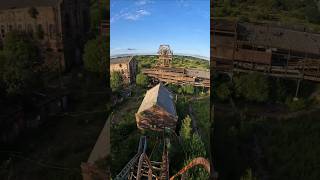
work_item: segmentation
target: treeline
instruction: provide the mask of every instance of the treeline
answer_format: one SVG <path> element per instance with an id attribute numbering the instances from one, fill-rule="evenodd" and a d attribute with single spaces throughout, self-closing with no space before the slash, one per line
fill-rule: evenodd
<path id="1" fill-rule="evenodd" d="M 319 5 L 318 1 L 314 0 L 218 0 L 214 1 L 215 11 L 215 16 L 220 17 L 237 17 L 241 20 L 245 21 L 256 20 L 277 20 L 279 19 L 285 21 L 292 18 L 305 21 L 311 23 L 320 24 L 320 16 Z"/>
<path id="2" fill-rule="evenodd" d="M 316 96 L 311 96 L 317 89 L 316 84 L 306 81 L 302 81 L 298 90 L 298 96 L 295 98 L 298 82 L 294 80 L 287 80 L 279 78 L 269 77 L 256 73 L 252 73 L 250 74 L 235 74 L 232 78 L 232 82 L 229 76 L 219 75 L 215 77 L 215 81 L 217 85 L 213 92 L 214 101 L 228 101 L 230 98 L 237 101 L 242 102 L 264 103 L 281 104 L 287 106 L 288 109 L 292 111 L 300 110 L 307 107 L 317 103 Z"/>
<path id="3" fill-rule="evenodd" d="M 174 57 L 173 55 L 172 66 L 175 67 L 188 68 L 205 69 L 209 69 L 210 65 L 209 66 L 209 61 L 193 57 L 181 56 L 175 55 Z M 150 56 L 136 56 L 136 58 L 139 64 L 138 65 L 138 69 L 149 68 L 155 67 L 158 61 L 158 56 L 152 55 Z"/>

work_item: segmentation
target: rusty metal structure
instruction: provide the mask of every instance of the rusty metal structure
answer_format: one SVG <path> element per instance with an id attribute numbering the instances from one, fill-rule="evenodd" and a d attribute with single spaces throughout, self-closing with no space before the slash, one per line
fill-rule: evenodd
<path id="1" fill-rule="evenodd" d="M 173 56 L 173 51 L 171 50 L 169 45 L 160 45 L 158 52 L 159 57 L 158 62 L 156 67 L 148 69 L 143 69 L 142 72 L 152 79 L 155 83 L 161 82 L 170 83 L 181 85 L 189 85 L 209 88 L 210 86 L 210 71 L 195 69 L 177 68 L 171 67 L 171 64 Z"/>
<path id="2" fill-rule="evenodd" d="M 210 165 L 209 161 L 202 157 L 198 157 L 193 160 L 186 166 L 181 169 L 178 173 L 171 177 L 169 175 L 169 160 L 168 149 L 166 144 L 168 143 L 168 139 L 164 138 L 164 144 L 162 156 L 162 161 L 160 162 L 156 161 L 152 161 L 149 157 L 146 152 L 147 146 L 147 138 L 143 135 L 140 139 L 137 154 L 132 158 L 115 178 L 115 180 L 122 180 L 126 179 L 131 180 L 139 180 L 143 179 L 154 180 L 173 180 L 180 176 L 182 180 L 188 171 L 193 168 L 198 166 L 203 167 L 210 174 Z"/>
<path id="3" fill-rule="evenodd" d="M 230 73 L 235 72 L 259 72 L 271 76 L 289 78 L 301 80 L 308 80 L 320 82 L 320 34 L 309 32 L 305 29 L 301 30 L 284 28 L 276 25 L 258 24 L 233 22 L 222 20 L 213 20 L 214 25 L 212 31 L 213 44 L 212 48 L 213 66 L 214 71 Z"/>
<path id="4" fill-rule="evenodd" d="M 171 65 L 172 58 L 173 54 L 173 51 L 171 50 L 169 45 L 160 45 L 158 52 L 159 56 L 159 62 L 158 60 L 159 66 L 164 67 L 170 67 Z"/>

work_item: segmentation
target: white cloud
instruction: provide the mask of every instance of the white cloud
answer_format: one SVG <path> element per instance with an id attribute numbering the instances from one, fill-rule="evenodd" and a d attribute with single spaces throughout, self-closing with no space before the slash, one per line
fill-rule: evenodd
<path id="1" fill-rule="evenodd" d="M 141 6 L 151 3 L 153 2 L 150 0 L 137 0 L 135 3 L 136 5 Z"/>
<path id="2" fill-rule="evenodd" d="M 150 12 L 144 9 L 139 9 L 141 10 L 138 10 L 130 12 L 121 11 L 121 12 L 117 14 L 112 17 L 111 18 L 110 22 L 112 23 L 118 20 L 123 19 L 127 20 L 136 21 L 140 19 L 145 16 L 147 16 L 151 14 Z"/>

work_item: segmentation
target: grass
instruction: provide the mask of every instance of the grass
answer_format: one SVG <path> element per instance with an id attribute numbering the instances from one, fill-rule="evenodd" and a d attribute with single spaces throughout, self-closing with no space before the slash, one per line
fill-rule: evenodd
<path id="1" fill-rule="evenodd" d="M 320 146 L 315 142 L 319 141 L 319 133 L 320 123 L 317 118 L 320 113 L 314 106 L 317 106 L 316 102 L 308 104 L 307 108 L 298 113 L 294 112 L 289 112 L 287 107 L 281 99 L 285 99 L 295 93 L 295 85 L 293 81 L 283 80 L 276 85 L 269 82 L 272 93 L 266 101 L 262 103 L 250 103 L 250 101 L 244 98 L 240 99 L 233 97 L 238 111 L 232 112 L 233 110 L 230 104 L 215 103 L 217 110 L 215 112 L 215 128 L 213 133 L 213 147 L 215 167 L 219 174 L 219 179 L 238 179 L 245 174 L 246 170 L 251 169 L 254 176 L 260 179 L 315 179 L 319 177 L 319 173 L 313 170 L 320 161 L 316 154 L 319 150 Z M 318 87 L 315 83 L 303 82 L 299 94 L 299 98 L 309 100 L 313 95 L 319 91 Z M 217 79 L 216 84 L 223 83 L 222 79 Z M 279 88 L 285 90 L 284 92 L 279 94 Z"/>
<path id="2" fill-rule="evenodd" d="M 209 145 L 210 129 L 211 125 L 210 118 L 210 101 L 209 96 L 206 96 L 206 97 L 196 100 L 192 102 L 192 107 L 194 111 L 197 121 L 197 125 L 198 125 L 201 131 L 203 137 L 202 138 L 205 143 L 206 147 Z"/>

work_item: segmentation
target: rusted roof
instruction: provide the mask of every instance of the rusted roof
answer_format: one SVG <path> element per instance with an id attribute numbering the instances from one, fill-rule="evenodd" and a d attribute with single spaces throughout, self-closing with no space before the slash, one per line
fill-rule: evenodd
<path id="1" fill-rule="evenodd" d="M 173 97 L 172 93 L 168 90 L 160 83 L 159 84 L 147 91 L 147 92 L 139 108 L 138 113 L 142 112 L 156 105 L 164 109 L 165 111 L 174 116 L 178 116 L 177 115 L 173 99 Z"/>
<path id="2" fill-rule="evenodd" d="M 62 0 L 0 0 L 0 10 L 10 9 L 21 8 L 43 6 L 53 6 L 57 5 L 58 2 Z"/>
<path id="3" fill-rule="evenodd" d="M 283 28 L 279 27 L 275 27 L 270 25 L 258 25 L 247 23 L 241 23 L 238 28 L 244 28 L 240 31 L 240 35 L 246 40 L 256 45 L 268 46 L 272 48 L 289 49 L 296 51 L 302 52 L 306 52 L 316 54 L 320 54 L 320 34 L 300 31 Z"/>
<path id="4" fill-rule="evenodd" d="M 191 69 L 186 69 L 186 75 L 192 77 L 197 77 L 206 79 L 210 79 L 210 74 L 209 70 L 205 70 Z"/>
<path id="5" fill-rule="evenodd" d="M 111 58 L 110 60 L 110 64 L 126 63 L 130 62 L 133 58 L 133 56 L 126 56 L 128 57 L 123 57 Z"/>

